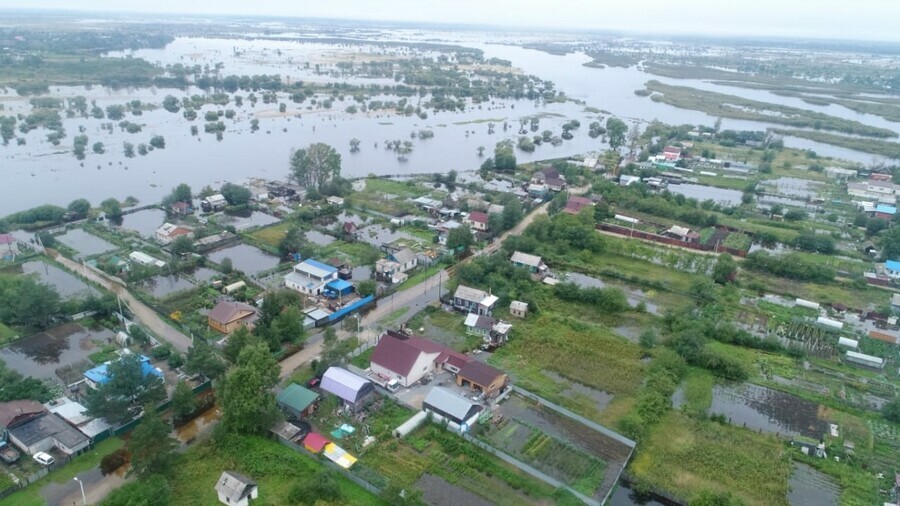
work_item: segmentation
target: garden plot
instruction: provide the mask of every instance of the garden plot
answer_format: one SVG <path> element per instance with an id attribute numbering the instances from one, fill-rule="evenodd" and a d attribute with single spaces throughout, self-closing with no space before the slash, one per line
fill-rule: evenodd
<path id="1" fill-rule="evenodd" d="M 479 436 L 486 442 L 570 486 L 577 491 L 602 501 L 613 486 L 631 454 L 632 447 L 625 443 L 552 409 L 515 393 L 498 407 L 500 416 L 483 426 L 478 426 Z"/>

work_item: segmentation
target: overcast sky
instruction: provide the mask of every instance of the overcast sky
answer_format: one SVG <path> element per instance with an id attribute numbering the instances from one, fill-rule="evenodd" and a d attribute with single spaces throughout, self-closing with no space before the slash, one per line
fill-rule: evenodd
<path id="1" fill-rule="evenodd" d="M 894 0 L 571 0 L 564 1 L 524 0 L 263 0 L 254 2 L 245 0 L 0 0 L 0 8 L 37 8 L 174 13 L 181 14 L 242 14 L 300 16 L 375 20 L 422 21 L 558 28 L 597 29 L 682 34 L 782 36 L 900 41 L 900 1 Z"/>

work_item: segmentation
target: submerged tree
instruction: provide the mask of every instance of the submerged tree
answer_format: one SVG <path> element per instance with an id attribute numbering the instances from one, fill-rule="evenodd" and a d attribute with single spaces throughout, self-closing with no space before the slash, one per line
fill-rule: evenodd
<path id="1" fill-rule="evenodd" d="M 305 148 L 294 151 L 291 157 L 292 178 L 300 184 L 308 188 L 321 189 L 323 185 L 340 176 L 341 166 L 341 157 L 333 147 L 323 143 L 314 143 Z"/>

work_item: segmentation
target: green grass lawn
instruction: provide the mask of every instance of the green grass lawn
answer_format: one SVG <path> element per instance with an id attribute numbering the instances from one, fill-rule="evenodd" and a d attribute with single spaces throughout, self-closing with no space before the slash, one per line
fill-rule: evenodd
<path id="1" fill-rule="evenodd" d="M 674 410 L 664 417 L 653 429 L 649 436 L 639 444 L 639 449 L 629 468 L 632 475 L 650 486 L 662 488 L 690 501 L 702 490 L 730 491 L 748 505 L 787 505 L 788 479 L 792 466 L 782 443 L 774 436 L 762 435 L 749 430 L 706 420 L 696 420 Z"/>
<path id="2" fill-rule="evenodd" d="M 683 383 L 685 404 L 683 409 L 690 414 L 705 414 L 712 401 L 712 389 L 714 382 L 714 378 L 710 372 L 704 369 L 695 368 L 691 368 L 685 378 Z"/>
<path id="3" fill-rule="evenodd" d="M 9 341 L 20 334 L 11 328 L 0 322 L 0 344 L 7 343 L 5 342 Z"/>
<path id="4" fill-rule="evenodd" d="M 0 506 L 42 506 L 46 503 L 39 493 L 41 488 L 51 483 L 65 483 L 71 481 L 77 474 L 97 467 L 103 457 L 122 447 L 125 442 L 120 438 L 110 438 L 99 443 L 92 449 L 76 457 L 67 464 L 18 492 L 0 501 Z M 26 454 L 21 458 L 29 458 Z"/>
<path id="5" fill-rule="evenodd" d="M 439 267 L 433 267 L 421 268 L 415 273 L 397 287 L 397 291 L 405 290 L 422 282 L 438 273 L 444 266 Z"/>
<path id="6" fill-rule="evenodd" d="M 324 465 L 308 454 L 298 452 L 270 439 L 256 436 L 231 436 L 216 443 L 212 440 L 197 444 L 179 458 L 173 471 L 170 483 L 172 491 L 172 504 L 211 505 L 219 504 L 214 486 L 222 470 L 235 470 L 252 478 L 259 483 L 260 504 L 290 504 L 288 497 L 290 490 L 295 484 L 312 478 L 325 469 Z M 387 504 L 336 472 L 335 477 L 341 492 L 341 504 L 358 505 L 376 505 Z"/>
<path id="7" fill-rule="evenodd" d="M 248 235 L 263 243 L 264 243 L 276 248 L 292 224 L 288 221 L 283 221 L 280 223 L 267 227 L 258 229 L 252 232 Z"/>

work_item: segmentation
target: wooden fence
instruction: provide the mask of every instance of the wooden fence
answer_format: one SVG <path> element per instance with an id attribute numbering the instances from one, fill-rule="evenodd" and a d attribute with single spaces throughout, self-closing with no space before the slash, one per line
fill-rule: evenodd
<path id="1" fill-rule="evenodd" d="M 726 253 L 740 257 L 746 257 L 747 250 L 741 250 L 725 246 L 721 244 L 712 245 L 690 242 L 630 228 L 606 223 L 597 224 L 598 229 L 631 238 L 636 238 L 647 241 L 705 252 Z"/>

